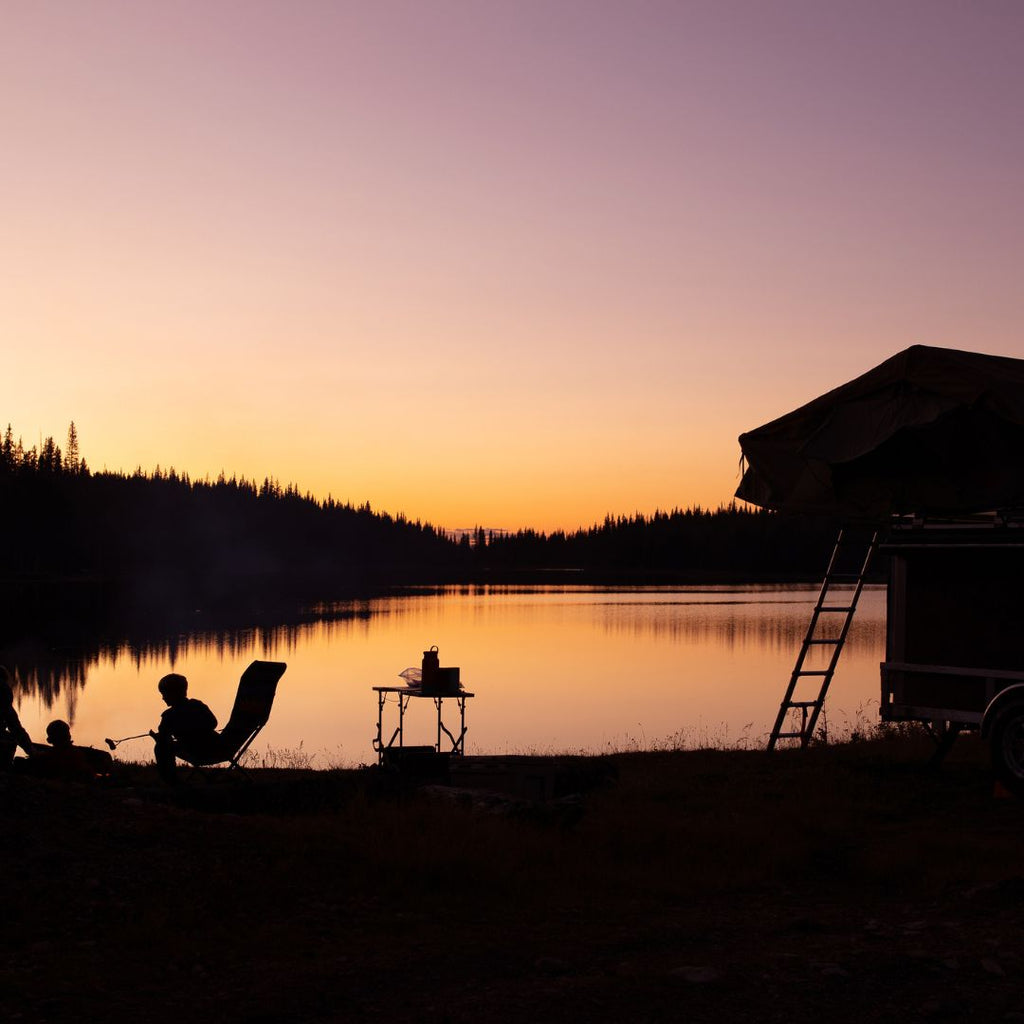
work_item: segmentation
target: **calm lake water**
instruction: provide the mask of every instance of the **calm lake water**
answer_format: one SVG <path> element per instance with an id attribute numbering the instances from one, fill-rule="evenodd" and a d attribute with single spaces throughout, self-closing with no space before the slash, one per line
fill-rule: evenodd
<path id="1" fill-rule="evenodd" d="M 143 650 L 112 647 L 81 662 L 73 678 L 22 691 L 18 710 L 33 739 L 42 741 L 46 723 L 55 717 L 72 721 L 75 742 L 102 747 L 104 738 L 140 733 L 156 725 L 163 707 L 156 690 L 158 677 L 173 670 L 190 678 L 190 693 L 209 704 L 223 724 L 227 719 L 240 673 L 255 658 L 287 662 L 271 720 L 253 748 L 270 762 L 311 756 L 316 767 L 373 763 L 377 708 L 374 685 L 401 685 L 400 671 L 419 666 L 423 650 L 437 644 L 443 666 L 459 666 L 464 687 L 477 695 L 467 704 L 467 753 L 601 752 L 668 745 L 761 746 L 770 730 L 817 595 L 817 586 L 605 588 L 488 586 L 415 592 L 333 607 L 331 619 L 277 629 L 193 634 Z M 828 729 L 836 735 L 878 719 L 879 663 L 884 655 L 885 587 L 865 588 L 826 706 Z M 406 743 L 433 742 L 432 701 L 413 700 L 406 721 Z M 148 759 L 152 742 L 138 739 L 118 748 L 126 758 Z"/>

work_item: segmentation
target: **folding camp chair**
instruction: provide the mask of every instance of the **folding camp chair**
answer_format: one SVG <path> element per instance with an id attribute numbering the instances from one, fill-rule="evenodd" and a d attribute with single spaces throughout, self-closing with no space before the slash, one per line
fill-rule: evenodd
<path id="1" fill-rule="evenodd" d="M 240 761 L 252 742 L 268 721 L 275 696 L 277 684 L 287 667 L 285 663 L 256 660 L 252 662 L 241 676 L 233 707 L 228 721 L 208 748 L 194 754 L 186 749 L 176 749 L 176 756 L 204 775 L 201 769 L 227 763 L 229 772 L 236 768 L 243 777 L 248 777 Z"/>

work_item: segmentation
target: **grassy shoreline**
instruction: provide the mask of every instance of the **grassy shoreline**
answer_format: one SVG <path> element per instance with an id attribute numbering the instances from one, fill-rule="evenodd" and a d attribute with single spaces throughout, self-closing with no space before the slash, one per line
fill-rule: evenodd
<path id="1" fill-rule="evenodd" d="M 801 751 L 672 751 L 607 755 L 615 777 L 578 796 L 543 801 L 495 798 L 465 788 L 389 786 L 373 771 L 258 771 L 250 806 L 201 805 L 153 787 L 144 772 L 128 786 L 93 787 L 0 775 L 6 871 L 3 900 L 14 920 L 0 984 L 21 1020 L 71 1020 L 386 1021 L 703 1020 L 1016 1020 L 1023 1011 L 1024 962 L 1017 950 L 1024 909 L 1021 851 L 1024 803 L 995 796 L 984 750 L 972 737 L 963 738 L 939 771 L 926 770 L 929 741 L 910 734 Z"/>

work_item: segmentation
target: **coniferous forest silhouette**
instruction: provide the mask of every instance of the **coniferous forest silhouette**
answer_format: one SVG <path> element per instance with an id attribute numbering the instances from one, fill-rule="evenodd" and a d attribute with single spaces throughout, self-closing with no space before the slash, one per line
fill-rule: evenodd
<path id="1" fill-rule="evenodd" d="M 51 436 L 28 448 L 8 424 L 0 448 L 0 500 L 4 523 L 0 578 L 4 590 L 22 610 L 39 602 L 75 611 L 100 606 L 128 618 L 219 610 L 272 611 L 352 596 L 394 586 L 461 583 L 570 582 L 612 584 L 788 581 L 819 577 L 834 538 L 834 523 L 783 516 L 730 504 L 711 511 L 698 507 L 616 517 L 573 531 L 501 530 L 482 527 L 451 533 L 429 523 L 301 492 L 296 485 L 226 476 L 198 481 L 172 469 L 92 472 L 81 453 L 76 426 L 71 423 L 63 449 Z"/>

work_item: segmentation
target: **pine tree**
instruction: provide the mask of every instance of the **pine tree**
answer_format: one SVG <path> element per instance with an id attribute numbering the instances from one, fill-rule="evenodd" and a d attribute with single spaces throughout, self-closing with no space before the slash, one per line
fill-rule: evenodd
<path id="1" fill-rule="evenodd" d="M 61 451 L 52 438 L 48 436 L 42 443 L 39 453 L 37 463 L 38 472 L 46 473 L 60 473 L 62 466 L 62 455 Z"/>
<path id="2" fill-rule="evenodd" d="M 15 450 L 12 427 L 9 423 L 3 437 L 2 447 L 0 447 L 0 470 L 7 472 L 11 472 L 15 469 L 17 464 L 15 460 Z"/>
<path id="3" fill-rule="evenodd" d="M 71 421 L 68 429 L 67 438 L 67 445 L 64 463 L 65 471 L 72 474 L 76 474 L 80 472 L 80 457 L 78 436 L 74 421 Z"/>

